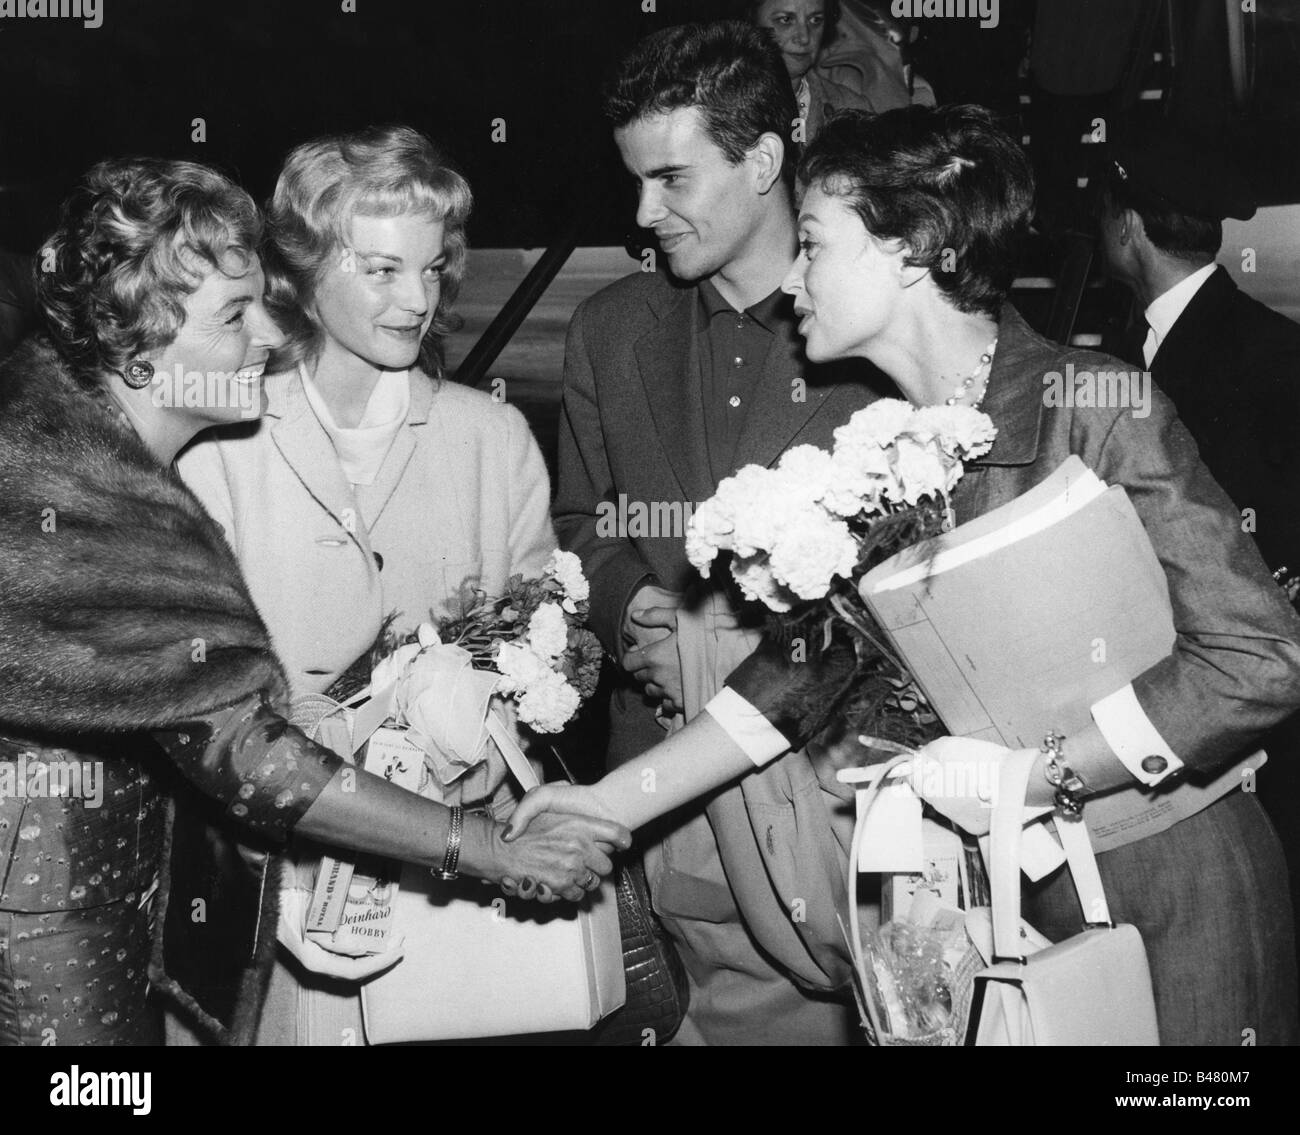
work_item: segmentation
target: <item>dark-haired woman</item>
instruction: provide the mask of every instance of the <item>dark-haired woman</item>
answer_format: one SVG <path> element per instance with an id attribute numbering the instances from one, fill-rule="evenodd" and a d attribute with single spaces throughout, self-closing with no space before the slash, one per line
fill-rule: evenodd
<path id="1" fill-rule="evenodd" d="M 864 356 L 884 369 L 914 405 L 978 405 L 999 431 L 991 453 L 969 465 L 952 501 L 959 522 L 977 517 L 1029 490 L 1075 453 L 1108 484 L 1124 486 L 1165 569 L 1177 637 L 1169 656 L 1091 708 L 1092 723 L 1063 741 L 1064 759 L 1086 786 L 1079 795 L 1195 791 L 1195 780 L 1241 766 L 1261 735 L 1300 706 L 1300 621 L 1274 583 L 1227 497 L 1200 462 L 1195 445 L 1162 394 L 1154 389 L 1146 415 L 1127 406 L 1073 407 L 1043 396 L 1045 374 L 1118 369 L 1124 365 L 1095 353 L 1060 346 L 1038 337 L 1005 301 L 1032 198 L 1032 179 L 1024 154 L 979 107 L 956 107 L 840 117 L 828 125 L 802 162 L 801 177 L 809 186 L 800 217 L 801 255 L 784 287 L 794 298 L 810 360 Z M 1163 1044 L 1294 1044 L 1297 1035 L 1293 927 L 1281 846 L 1254 796 L 1238 788 L 1207 799 L 1201 810 L 1168 829 L 1098 855 L 1112 916 L 1139 927 L 1150 961 Z M 770 719 L 795 746 L 806 740 L 787 688 L 797 681 L 778 652 L 759 651 L 731 675 L 719 715 L 704 714 L 661 748 L 609 775 L 593 789 L 545 788 L 526 800 L 512 823 L 516 831 L 542 806 L 583 808 L 638 826 L 656 810 L 746 771 L 747 762 L 773 758 L 783 743 L 764 729 Z M 1059 872 L 1026 891 L 1026 917 L 1053 940 L 1078 932 L 1082 919 L 1068 873 Z M 932 761 L 995 765 L 1008 751 L 984 742 L 942 737 L 922 752 Z M 988 808 L 977 798 L 932 796 L 928 802 L 969 832 L 987 830 Z M 1045 754 L 1039 754 L 1029 803 L 1052 805 Z M 650 764 L 669 798 L 649 801 L 633 787 Z M 967 774 L 963 786 L 988 782 Z"/>
<path id="2" fill-rule="evenodd" d="M 169 467 L 178 450 L 203 428 L 261 413 L 261 376 L 282 335 L 264 308 L 260 217 L 249 196 L 217 173 L 194 163 L 140 160 L 99 164 L 65 205 L 59 228 L 42 251 L 37 292 L 50 335 L 25 342 L 0 368 L 0 1044 L 145 1044 L 159 1042 L 158 1023 L 145 998 L 150 984 L 172 996 L 202 1028 L 226 1042 L 249 1040 L 256 1021 L 275 924 L 275 859 L 247 908 L 238 875 L 222 876 L 196 823 L 164 824 L 164 794 L 197 788 L 216 823 L 248 840 L 279 844 L 295 829 L 320 841 L 442 868 L 458 853 L 460 871 L 494 881 L 529 875 L 575 901 L 592 873 L 610 870 L 607 852 L 627 839 L 615 826 L 554 828 L 518 857 L 486 818 L 462 817 L 371 776 L 340 777 L 341 758 L 310 741 L 281 717 L 289 687 L 224 535 Z M 166 930 L 150 958 L 153 923 Z M 166 844 L 172 847 L 171 872 L 160 872 Z M 258 891 L 273 901 L 259 913 Z"/>

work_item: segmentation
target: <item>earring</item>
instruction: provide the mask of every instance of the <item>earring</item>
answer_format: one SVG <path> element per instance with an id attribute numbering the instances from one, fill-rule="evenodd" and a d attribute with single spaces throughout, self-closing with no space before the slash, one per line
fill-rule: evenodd
<path id="1" fill-rule="evenodd" d="M 147 386 L 152 380 L 155 372 L 153 364 L 146 360 L 141 359 L 128 362 L 123 372 L 123 379 L 127 386 L 133 389 L 141 389 Z"/>

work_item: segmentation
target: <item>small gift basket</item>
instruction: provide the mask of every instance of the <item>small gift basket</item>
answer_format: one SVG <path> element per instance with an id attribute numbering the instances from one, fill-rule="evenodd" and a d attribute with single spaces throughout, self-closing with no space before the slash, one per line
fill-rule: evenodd
<path id="1" fill-rule="evenodd" d="M 879 801 L 893 797 L 920 816 L 920 803 L 903 780 L 894 779 L 913 754 L 905 753 L 876 766 L 842 772 L 840 779 L 859 784 L 858 814 L 848 865 L 849 925 L 845 933 L 854 965 L 854 989 L 864 1030 L 873 1046 L 958 1046 L 965 1042 L 976 976 L 985 964 L 968 933 L 966 911 L 987 900 L 987 888 L 978 854 L 967 848 L 957 833 L 926 820 L 929 836 L 920 852 L 924 869 L 887 871 L 882 878 L 882 924 L 875 931 L 862 932 L 856 893 L 871 821 Z"/>

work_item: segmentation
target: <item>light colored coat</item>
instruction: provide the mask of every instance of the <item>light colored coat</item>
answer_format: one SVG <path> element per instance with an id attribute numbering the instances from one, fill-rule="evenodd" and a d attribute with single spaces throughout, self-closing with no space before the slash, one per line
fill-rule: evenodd
<path id="1" fill-rule="evenodd" d="M 385 616 L 396 613 L 395 630 L 404 632 L 444 607 L 464 580 L 496 595 L 512 574 L 540 575 L 556 543 L 549 517 L 549 478 L 537 444 L 520 411 L 481 392 L 411 372 L 409 413 L 372 485 L 352 489 L 295 371 L 266 379 L 268 410 L 257 422 L 204 435 L 178 461 L 179 472 L 217 521 L 224 526 L 296 695 L 325 691 L 375 640 Z M 334 1044 L 364 1035 L 357 985 L 308 976 L 280 958 L 272 974 L 257 1044 L 267 1046 Z M 169 1044 L 185 1040 L 169 1023 Z M 495 786 L 475 782 L 481 794 Z"/>
<path id="2" fill-rule="evenodd" d="M 330 440 L 310 406 L 296 371 L 266 379 L 267 411 L 259 421 L 203 435 L 178 460 L 180 474 L 227 533 L 296 695 L 324 691 L 372 644 L 386 615 L 396 613 L 396 630 L 408 630 L 444 607 L 464 580 L 497 594 L 512 574 L 539 575 L 556 543 L 549 519 L 549 479 L 540 451 L 524 417 L 516 408 L 478 391 L 411 371 L 410 411 L 372 486 L 349 486 Z"/>

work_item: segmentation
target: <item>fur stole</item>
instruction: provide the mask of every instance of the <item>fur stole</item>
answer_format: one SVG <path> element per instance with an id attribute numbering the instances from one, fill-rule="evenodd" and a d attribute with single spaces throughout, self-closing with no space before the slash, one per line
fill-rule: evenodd
<path id="1" fill-rule="evenodd" d="M 288 686 L 224 533 L 172 471 L 159 467 L 129 426 L 112 416 L 71 376 L 48 341 L 33 337 L 0 365 L 0 732 L 37 733 L 54 745 L 76 750 L 96 735 L 120 735 L 124 752 L 145 734 L 261 694 L 279 705 Z M 280 861 L 269 855 L 258 877 L 248 872 L 221 821 L 221 811 L 174 775 L 166 844 L 157 902 L 150 983 L 183 1011 L 205 1038 L 224 1044 L 248 1044 L 254 1036 L 276 948 Z M 196 925 L 189 916 L 194 896 L 203 896 L 208 919 Z"/>
<path id="2" fill-rule="evenodd" d="M 224 534 L 173 472 L 159 467 L 131 429 L 108 414 L 70 375 L 47 340 L 29 338 L 0 367 L 0 715 L 7 724 L 62 732 L 146 730 L 189 719 L 266 689 L 276 696 L 285 688 L 280 667 Z"/>

